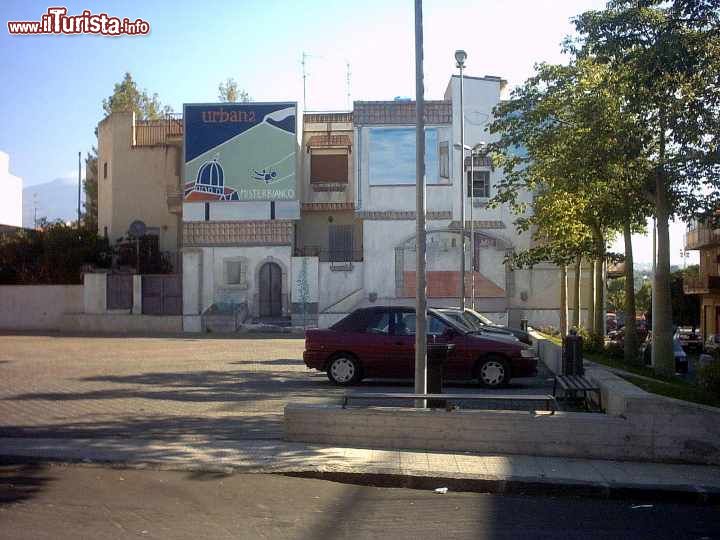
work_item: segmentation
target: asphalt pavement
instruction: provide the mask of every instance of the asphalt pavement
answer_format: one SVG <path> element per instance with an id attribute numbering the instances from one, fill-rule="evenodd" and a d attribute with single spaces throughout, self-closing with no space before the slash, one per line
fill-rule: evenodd
<path id="1" fill-rule="evenodd" d="M 432 489 L 419 490 L 348 485 L 328 481 L 259 474 L 229 474 L 206 472 L 175 472 L 25 463 L 0 465 L 0 538 L 11 540 L 51 538 L 55 540 L 86 538 L 98 539 L 133 538 L 212 539 L 413 539 L 436 538 L 509 539 L 537 538 L 544 539 L 720 539 L 720 508 L 711 506 L 539 496 L 502 495 L 448 491 L 440 495 Z"/>

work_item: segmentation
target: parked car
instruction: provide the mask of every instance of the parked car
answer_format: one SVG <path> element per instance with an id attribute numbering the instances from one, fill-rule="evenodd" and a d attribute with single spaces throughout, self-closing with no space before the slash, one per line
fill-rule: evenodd
<path id="1" fill-rule="evenodd" d="M 720 334 L 714 334 L 708 336 L 704 343 L 704 352 L 713 356 L 720 359 Z"/>
<path id="2" fill-rule="evenodd" d="M 676 333 L 673 337 L 673 351 L 675 362 L 675 369 L 676 373 L 688 373 L 688 361 L 687 356 Z M 652 350 L 652 333 L 649 333 L 642 352 L 643 358 L 646 365 L 651 365 L 652 355 L 651 348 Z"/>
<path id="3" fill-rule="evenodd" d="M 683 349 L 684 350 L 689 353 L 700 353 L 703 349 L 703 343 L 701 335 L 693 328 L 686 328 L 682 327 L 677 330 L 676 334 L 680 342 Z"/>
<path id="4" fill-rule="evenodd" d="M 414 377 L 415 309 L 410 307 L 376 306 L 355 311 L 328 329 L 307 330 L 303 360 L 309 368 L 326 372 L 330 381 L 341 386 L 356 384 L 364 378 L 410 378 Z M 477 380 L 487 387 L 499 387 L 506 384 L 514 377 L 536 376 L 538 360 L 533 350 L 525 344 L 505 339 L 496 339 L 471 331 L 435 309 L 428 309 L 428 343 L 443 343 L 455 345 L 445 364 L 445 377 L 452 380 Z"/>
<path id="5" fill-rule="evenodd" d="M 529 333 L 520 329 L 514 328 L 510 328 L 495 323 L 483 315 L 474 310 L 469 308 L 465 308 L 464 312 L 458 308 L 442 308 L 438 311 L 465 321 L 465 325 L 476 330 L 479 330 L 490 334 L 509 335 L 515 336 L 518 340 L 528 345 L 532 345 L 532 340 Z"/>
<path id="6" fill-rule="evenodd" d="M 449 318 L 465 327 L 466 330 L 497 339 L 503 339 L 516 342 L 520 341 L 510 330 L 495 326 L 485 325 L 481 323 L 467 311 L 463 312 L 460 308 L 439 308 L 438 311 Z"/>

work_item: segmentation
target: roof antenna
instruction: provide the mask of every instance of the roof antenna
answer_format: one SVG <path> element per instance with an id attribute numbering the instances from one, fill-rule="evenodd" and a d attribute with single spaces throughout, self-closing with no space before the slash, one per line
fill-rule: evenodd
<path id="1" fill-rule="evenodd" d="M 348 110 L 352 110 L 351 89 L 351 70 L 349 61 L 346 60 L 346 86 L 347 104 Z"/>

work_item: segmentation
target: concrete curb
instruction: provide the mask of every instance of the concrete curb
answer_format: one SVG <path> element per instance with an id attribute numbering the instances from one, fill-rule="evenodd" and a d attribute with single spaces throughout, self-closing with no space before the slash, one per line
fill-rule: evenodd
<path id="1" fill-rule="evenodd" d="M 280 473 L 288 476 L 304 478 L 313 478 L 344 483 L 380 487 L 388 487 L 432 490 L 444 486 L 453 491 L 538 496 L 565 496 L 623 500 L 642 500 L 714 505 L 720 503 L 720 488 L 689 485 L 654 485 L 623 483 L 624 484 L 565 481 L 553 479 L 545 480 L 514 478 L 474 478 L 436 477 L 359 472 L 302 471 Z"/>
<path id="2" fill-rule="evenodd" d="M 199 471 L 220 473 L 228 475 L 239 473 L 250 474 L 271 474 L 302 478 L 310 478 L 348 484 L 377 487 L 429 490 L 446 487 L 449 491 L 534 496 L 557 496 L 623 500 L 633 500 L 710 505 L 720 504 L 720 487 L 680 484 L 617 483 L 553 479 L 459 475 L 453 477 L 428 475 L 419 471 L 406 470 L 403 474 L 391 473 L 388 469 L 358 468 L 293 467 L 270 463 L 264 466 L 235 464 L 216 464 L 199 461 L 168 462 L 160 461 L 130 461 L 74 459 L 20 455 L 0 455 L 0 465 L 32 463 L 123 469 L 171 471 Z"/>

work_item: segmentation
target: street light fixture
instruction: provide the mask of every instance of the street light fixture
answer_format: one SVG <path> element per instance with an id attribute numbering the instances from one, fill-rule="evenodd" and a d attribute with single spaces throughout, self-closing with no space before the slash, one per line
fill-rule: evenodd
<path id="1" fill-rule="evenodd" d="M 464 189 L 465 170 L 464 159 L 465 155 L 464 126 L 465 119 L 464 110 L 464 94 L 463 71 L 467 54 L 464 50 L 456 50 L 454 55 L 456 62 L 456 66 L 459 70 L 460 84 L 460 146 L 462 150 L 459 185 L 460 197 L 460 222 L 461 244 L 460 267 L 460 307 L 464 312 L 465 306 L 465 223 L 465 196 Z"/>

